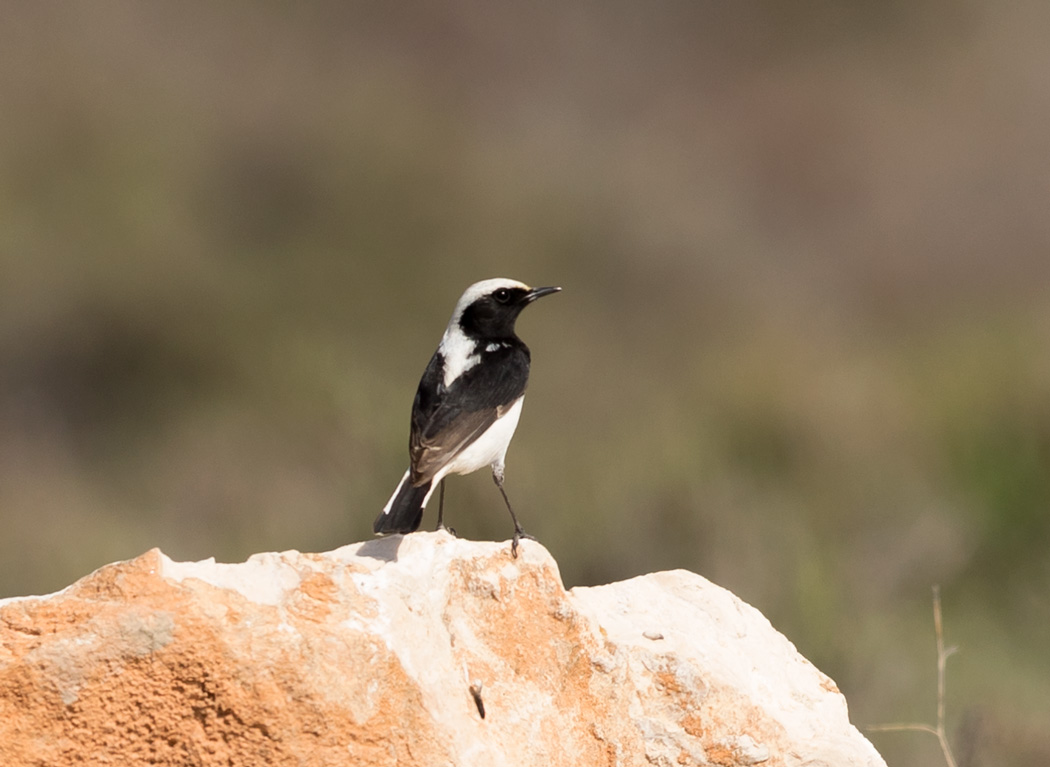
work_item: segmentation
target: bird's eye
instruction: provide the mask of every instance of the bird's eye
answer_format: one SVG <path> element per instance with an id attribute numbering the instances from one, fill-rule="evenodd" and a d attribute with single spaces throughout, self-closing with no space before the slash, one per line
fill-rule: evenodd
<path id="1" fill-rule="evenodd" d="M 502 288 L 495 291 L 493 295 L 496 300 L 501 303 L 507 303 L 510 299 L 511 295 L 509 290 L 505 288 Z"/>

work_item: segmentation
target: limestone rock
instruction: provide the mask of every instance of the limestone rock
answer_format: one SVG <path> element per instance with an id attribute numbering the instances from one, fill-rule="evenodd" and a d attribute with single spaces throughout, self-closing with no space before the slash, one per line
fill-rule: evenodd
<path id="1" fill-rule="evenodd" d="M 455 765 L 489 767 L 612 765 L 783 765 L 879 767 L 884 761 L 848 721 L 846 702 L 831 680 L 806 661 L 757 611 L 694 573 L 662 572 L 600 587 L 564 590 L 555 562 L 541 545 L 526 540 L 516 561 L 506 544 L 460 541 L 440 532 L 357 543 L 326 554 L 266 553 L 239 564 L 176 563 L 156 549 L 130 561 L 106 566 L 55 595 L 0 601 L 0 765 L 29 765 Z"/>

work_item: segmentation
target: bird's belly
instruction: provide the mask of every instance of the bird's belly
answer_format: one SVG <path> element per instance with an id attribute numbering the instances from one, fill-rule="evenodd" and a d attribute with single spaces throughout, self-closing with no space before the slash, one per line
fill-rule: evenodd
<path id="1" fill-rule="evenodd" d="M 467 474 L 490 465 L 503 465 L 504 457 L 519 420 L 524 396 L 521 396 L 511 407 L 504 416 L 500 418 L 476 440 L 458 454 L 447 466 L 443 474 Z"/>

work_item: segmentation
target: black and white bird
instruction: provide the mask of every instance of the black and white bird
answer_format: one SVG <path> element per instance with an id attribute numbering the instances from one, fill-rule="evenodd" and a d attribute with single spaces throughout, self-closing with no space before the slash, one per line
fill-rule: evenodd
<path id="1" fill-rule="evenodd" d="M 498 278 L 474 283 L 461 295 L 439 345 L 422 376 L 413 402 L 410 437 L 410 467 L 373 525 L 376 534 L 411 533 L 419 527 L 424 509 L 436 488 L 441 487 L 437 528 L 443 528 L 443 479 L 450 474 L 468 474 L 489 465 L 514 524 L 512 554 L 516 557 L 520 538 L 529 537 L 521 527 L 503 488 L 505 455 L 519 419 L 530 370 L 530 350 L 515 334 L 515 322 L 522 310 L 538 298 L 560 291 L 560 287 L 531 287 L 514 280 Z"/>

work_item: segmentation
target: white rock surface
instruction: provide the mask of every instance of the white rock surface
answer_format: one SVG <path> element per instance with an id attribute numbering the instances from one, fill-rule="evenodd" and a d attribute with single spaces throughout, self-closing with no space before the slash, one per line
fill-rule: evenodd
<path id="1" fill-rule="evenodd" d="M 884 763 L 873 747 L 849 722 L 846 702 L 833 681 L 805 659 L 783 635 L 776 631 L 759 611 L 698 575 L 682 570 L 651 574 L 604 586 L 572 589 L 569 595 L 581 612 L 597 620 L 604 636 L 625 660 L 632 685 L 640 692 L 638 704 L 631 713 L 642 728 L 655 710 L 667 705 L 668 692 L 675 688 L 690 692 L 679 700 L 682 709 L 693 711 L 707 754 L 724 754 L 732 764 L 841 765 L 879 765 Z M 662 734 L 649 745 L 646 755 L 673 764 L 678 750 L 689 750 L 694 735 L 687 715 L 685 723 L 668 724 L 681 714 L 672 710 L 656 725 Z"/>

